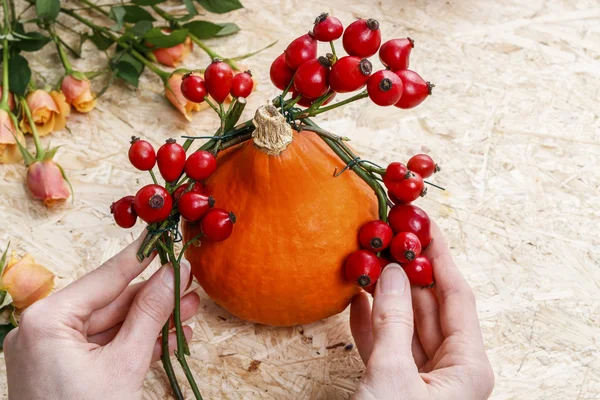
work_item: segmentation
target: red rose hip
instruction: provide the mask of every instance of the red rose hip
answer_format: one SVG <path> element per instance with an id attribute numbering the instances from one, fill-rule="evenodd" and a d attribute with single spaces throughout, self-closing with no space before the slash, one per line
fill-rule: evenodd
<path id="1" fill-rule="evenodd" d="M 408 169 L 419 174 L 425 179 L 431 176 L 436 172 L 440 171 L 440 168 L 429 155 L 423 154 L 417 154 L 410 158 L 407 164 Z"/>
<path id="2" fill-rule="evenodd" d="M 406 109 L 414 108 L 423 102 L 428 96 L 432 94 L 432 90 L 435 85 L 425 81 L 416 72 L 409 70 L 394 71 L 402 81 L 403 85 L 403 91 L 401 99 L 394 105 L 399 108 Z"/>
<path id="3" fill-rule="evenodd" d="M 111 214 L 113 214 L 114 219 L 118 226 L 127 229 L 132 227 L 136 224 L 137 220 L 137 215 L 134 208 L 134 196 L 126 196 L 113 203 L 110 208 Z"/>
<path id="4" fill-rule="evenodd" d="M 129 149 L 128 156 L 130 161 L 133 166 L 139 170 L 145 171 L 152 170 L 156 163 L 156 154 L 154 149 L 152 145 L 148 142 L 144 140 L 140 140 L 138 137 L 133 136 L 131 141 L 131 145 Z"/>
<path id="5" fill-rule="evenodd" d="M 215 58 L 210 65 L 206 68 L 204 76 L 206 88 L 209 95 L 215 99 L 218 103 L 222 103 L 230 93 L 233 79 L 233 72 L 230 66 L 222 60 L 218 58 Z"/>
<path id="6" fill-rule="evenodd" d="M 288 66 L 294 71 L 305 62 L 317 58 L 317 41 L 313 38 L 311 32 L 295 39 L 289 44 L 284 53 L 285 55 L 285 60 Z"/>
<path id="7" fill-rule="evenodd" d="M 241 98 L 239 97 L 247 98 L 252 92 L 254 86 L 254 82 L 250 71 L 244 71 L 246 72 L 236 74 L 233 78 L 232 82 L 231 91 L 231 95 L 236 98 Z"/>
<path id="8" fill-rule="evenodd" d="M 185 163 L 185 172 L 188 177 L 196 181 L 202 180 L 206 179 L 212 175 L 216 169 L 216 159 L 212 153 L 203 150 L 199 150 L 191 155 Z"/>
<path id="9" fill-rule="evenodd" d="M 160 174 L 164 178 L 166 182 L 173 182 L 180 178 L 183 171 L 186 160 L 186 153 L 184 148 L 177 143 L 175 139 L 169 138 L 159 149 L 157 155 L 157 161 Z"/>
<path id="10" fill-rule="evenodd" d="M 379 50 L 379 58 L 383 65 L 392 70 L 406 70 L 409 66 L 409 60 L 412 48 L 414 48 L 414 41 L 410 38 L 403 38 L 399 39 L 393 39 L 382 44 Z"/>
<path id="11" fill-rule="evenodd" d="M 329 87 L 328 79 L 329 71 L 329 61 L 324 57 L 319 57 L 319 59 L 310 60 L 304 63 L 297 69 L 294 81 L 294 86 L 297 92 L 310 99 L 315 99 L 326 93 Z"/>
<path id="12" fill-rule="evenodd" d="M 154 184 L 150 184 L 141 188 L 137 193 L 134 200 L 134 209 L 138 216 L 147 223 L 151 223 L 160 222 L 166 219 L 170 214 L 172 210 L 172 198 L 168 191 L 162 186 Z"/>
<path id="13" fill-rule="evenodd" d="M 184 219 L 191 222 L 196 221 L 203 217 L 215 203 L 214 199 L 210 196 L 191 191 L 190 192 L 184 193 L 179 200 L 178 205 L 179 212 Z"/>
<path id="14" fill-rule="evenodd" d="M 388 222 L 395 234 L 402 232 L 412 232 L 418 237 L 423 249 L 427 248 L 432 239 L 431 237 L 430 228 L 431 222 L 426 212 L 417 206 L 410 204 L 402 204 L 393 206 L 388 215 Z"/>
<path id="15" fill-rule="evenodd" d="M 366 85 L 372 71 L 372 65 L 369 59 L 352 56 L 346 56 L 337 60 L 337 61 L 332 67 L 329 76 L 329 83 L 332 90 L 339 93 L 345 93 L 355 91 L 360 89 Z"/>
<path id="16" fill-rule="evenodd" d="M 201 229 L 203 234 L 208 240 L 217 242 L 225 240 L 232 234 L 233 226 L 236 221 L 236 217 L 234 213 L 218 208 L 211 208 L 202 219 L 201 224 Z"/>
<path id="17" fill-rule="evenodd" d="M 391 240 L 390 249 L 390 253 L 395 260 L 400 263 L 406 263 L 412 261 L 421 254 L 422 248 L 421 244 L 417 236 L 411 232 L 400 232 Z"/>
<path id="18" fill-rule="evenodd" d="M 191 183 L 185 183 L 183 184 L 182 184 L 174 191 L 172 195 L 173 199 L 174 202 L 178 202 L 181 197 L 188 188 L 190 184 Z M 192 192 L 201 194 L 205 194 L 205 186 L 200 182 L 196 181 L 192 183 L 194 184 L 193 188 L 188 191 L 188 192 Z"/>
<path id="19" fill-rule="evenodd" d="M 322 13 L 316 18 L 313 29 L 313 34 L 315 39 L 319 41 L 326 42 L 334 41 L 338 39 L 342 36 L 343 30 L 343 26 L 339 19 L 335 17 L 330 16 L 326 13 Z"/>
<path id="20" fill-rule="evenodd" d="M 409 171 L 406 176 L 406 178 L 388 186 L 386 186 L 399 202 L 407 204 L 423 196 L 428 192 L 424 186 L 424 182 L 422 178 L 419 174 Z"/>
<path id="21" fill-rule="evenodd" d="M 374 103 L 380 106 L 391 106 L 396 104 L 401 98 L 403 91 L 403 85 L 401 80 L 394 72 L 386 70 L 381 70 L 372 75 L 369 78 L 367 82 L 367 89 L 369 97 Z"/>
<path id="22" fill-rule="evenodd" d="M 348 26 L 343 35 L 343 46 L 348 55 L 362 57 L 360 58 L 369 57 L 377 53 L 381 43 L 381 34 L 378 21 L 371 19 L 359 19 Z"/>
<path id="23" fill-rule="evenodd" d="M 373 285 L 378 280 L 381 273 L 381 263 L 378 257 L 373 253 L 366 250 L 359 250 L 354 252 L 346 259 L 345 268 L 345 275 L 347 280 L 361 287 L 367 287 Z"/>
<path id="24" fill-rule="evenodd" d="M 390 226 L 384 222 L 379 220 L 375 220 L 367 223 L 360 228 L 359 233 L 359 242 L 362 248 L 374 252 L 378 252 L 387 248 L 388 247 L 393 236 L 393 232 Z"/>
<path id="25" fill-rule="evenodd" d="M 275 87 L 281 90 L 285 90 L 292 81 L 294 74 L 294 70 L 289 67 L 285 61 L 285 54 L 282 54 L 276 58 L 271 65 L 270 70 L 270 78 Z"/>
<path id="26" fill-rule="evenodd" d="M 425 256 L 422 255 L 417 257 L 410 262 L 402 265 L 403 269 L 404 269 L 411 284 L 423 287 L 432 287 L 434 283 L 433 267 L 429 259 Z"/>
<path id="27" fill-rule="evenodd" d="M 191 74 L 186 74 L 183 78 L 181 84 L 181 91 L 184 97 L 188 100 L 195 103 L 201 103 L 204 101 L 207 94 L 207 91 L 204 79 L 199 76 Z"/>

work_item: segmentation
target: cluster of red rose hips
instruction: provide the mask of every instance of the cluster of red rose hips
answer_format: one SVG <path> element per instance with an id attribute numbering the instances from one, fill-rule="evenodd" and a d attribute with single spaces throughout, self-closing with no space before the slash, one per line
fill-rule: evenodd
<path id="1" fill-rule="evenodd" d="M 366 86 L 369 98 L 376 104 L 382 106 L 394 106 L 405 109 L 416 107 L 430 94 L 434 85 L 422 79 L 416 72 L 408 70 L 410 54 L 415 42 L 409 38 L 390 40 L 381 45 L 381 34 L 378 21 L 371 19 L 360 19 L 350 24 L 345 30 L 339 19 L 324 13 L 316 18 L 312 31 L 292 41 L 281 55 L 275 59 L 270 68 L 270 77 L 274 85 L 281 90 L 286 90 L 293 80 L 292 97 L 302 96 L 297 104 L 308 107 L 324 94 L 331 93 L 323 104 L 330 102 L 337 93 L 347 93 L 356 91 Z M 334 54 L 317 57 L 318 42 L 331 42 L 333 49 L 333 42 L 341 37 L 344 48 L 348 55 L 338 59 Z M 373 65 L 367 58 L 374 55 L 379 51 L 380 62 L 387 68 L 373 73 Z"/>
<path id="2" fill-rule="evenodd" d="M 432 286 L 434 282 L 432 264 L 426 256 L 420 253 L 430 245 L 432 240 L 430 232 L 430 219 L 424 210 L 410 203 L 425 193 L 423 178 L 428 178 L 440 169 L 430 156 L 423 154 L 412 156 L 406 165 L 398 162 L 391 163 L 383 175 L 384 183 L 388 190 L 388 195 L 394 204 L 388 215 L 388 223 L 378 220 L 370 221 L 359 229 L 359 242 L 363 250 L 354 251 L 346 260 L 345 269 L 346 278 L 372 293 L 383 268 L 393 260 L 401 264 L 406 273 L 411 284 L 426 287 Z"/>
<path id="3" fill-rule="evenodd" d="M 190 101 L 196 103 L 201 103 L 205 100 L 207 95 L 210 95 L 213 99 L 219 103 L 223 103 L 230 94 L 235 98 L 246 98 L 252 93 L 254 85 L 251 72 L 247 71 L 235 74 L 229 65 L 219 58 L 215 58 L 207 68 L 204 73 L 204 78 L 191 72 L 186 74 L 182 80 L 181 87 L 181 91 L 185 98 Z"/>
<path id="4" fill-rule="evenodd" d="M 160 223 L 175 215 L 179 215 L 190 222 L 200 221 L 203 237 L 212 241 L 223 241 L 231 235 L 236 218 L 233 213 L 219 208 L 214 208 L 215 200 L 206 193 L 206 189 L 202 182 L 213 174 L 217 167 L 216 158 L 212 153 L 202 150 L 197 151 L 187 157 L 185 149 L 173 139 L 169 139 L 156 151 L 148 141 L 133 137 L 128 155 L 133 166 L 139 170 L 152 172 L 154 166 L 158 165 L 159 172 L 167 184 L 163 186 L 156 183 L 147 185 L 138 190 L 135 196 L 125 196 L 111 205 L 111 212 L 118 226 L 128 229 L 135 225 L 138 217 L 149 224 Z M 179 182 L 185 172 L 185 179 Z M 184 182 L 188 178 L 191 182 Z"/>

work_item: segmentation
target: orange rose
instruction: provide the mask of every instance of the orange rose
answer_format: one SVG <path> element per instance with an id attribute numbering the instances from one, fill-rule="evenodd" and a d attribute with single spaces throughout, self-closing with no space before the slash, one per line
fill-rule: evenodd
<path id="1" fill-rule="evenodd" d="M 36 263 L 33 257 L 27 254 L 22 259 L 18 260 L 13 256 L 4 270 L 1 279 L 0 289 L 8 292 L 12 298 L 12 304 L 19 309 L 25 308 L 37 301 L 49 295 L 54 286 L 54 274 L 41 265 Z"/>
<path id="2" fill-rule="evenodd" d="M 181 91 L 181 85 L 183 74 L 179 73 L 173 73 L 165 86 L 165 96 L 185 117 L 189 121 L 191 121 L 191 115 L 193 111 L 198 111 L 209 106 L 206 102 L 201 103 L 201 104 L 188 101 L 183 95 Z"/>
<path id="3" fill-rule="evenodd" d="M 7 164 L 19 162 L 23 158 L 17 144 L 17 140 L 15 140 L 15 136 L 22 145 L 25 145 L 25 139 L 22 132 L 18 129 L 16 129 L 10 113 L 5 110 L 0 110 L 0 164 Z"/>
<path id="4" fill-rule="evenodd" d="M 57 202 L 63 201 L 69 198 L 69 192 L 66 181 L 63 176 L 62 172 L 57 164 L 50 159 L 45 161 L 37 161 L 30 165 L 27 170 L 27 185 L 31 193 L 34 198 L 42 200 L 46 206 L 51 206 Z"/>
<path id="5" fill-rule="evenodd" d="M 193 45 L 191 40 L 188 36 L 184 42 L 172 47 L 168 48 L 161 48 L 151 51 L 157 62 L 166 66 L 173 67 L 177 67 L 192 51 Z"/>
<path id="6" fill-rule="evenodd" d="M 61 90 L 65 97 L 68 104 L 73 106 L 78 112 L 85 113 L 90 112 L 95 107 L 96 101 L 95 95 L 92 93 L 89 80 L 86 78 L 79 79 L 71 75 L 66 75 L 63 80 L 61 86 Z"/>
<path id="7" fill-rule="evenodd" d="M 61 93 L 56 91 L 48 92 L 41 90 L 35 90 L 27 95 L 26 100 L 29 107 L 39 135 L 43 136 L 55 131 L 63 129 L 66 125 L 66 118 L 70 113 L 70 108 L 65 96 Z M 23 118 L 20 124 L 21 129 L 27 133 L 32 133 L 32 131 L 27 118 Z"/>

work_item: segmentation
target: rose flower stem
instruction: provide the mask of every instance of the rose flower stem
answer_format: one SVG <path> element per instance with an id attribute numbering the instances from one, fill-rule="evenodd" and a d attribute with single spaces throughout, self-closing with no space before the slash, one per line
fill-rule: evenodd
<path id="1" fill-rule="evenodd" d="M 179 260 L 175 255 L 173 249 L 173 242 L 170 238 L 167 240 L 168 246 L 161 239 L 157 243 L 168 255 L 174 271 L 174 294 L 175 305 L 173 317 L 176 332 L 177 344 L 176 358 L 177 358 L 185 374 L 196 399 L 198 400 L 202 400 L 202 397 L 186 360 L 185 356 L 190 354 L 183 330 L 181 319 L 180 305 L 181 295 L 180 296 L 181 284 L 180 267 Z"/>
<path id="2" fill-rule="evenodd" d="M 67 75 L 69 75 L 72 73 L 73 69 L 71 64 L 66 53 L 65 52 L 59 37 L 57 36 L 55 31 L 52 26 L 47 26 L 46 31 L 48 32 L 55 44 L 59 57 Z"/>
<path id="3" fill-rule="evenodd" d="M 189 32 L 188 31 L 188 35 L 193 42 L 206 52 L 208 56 L 212 59 L 217 58 L 221 59 L 229 65 L 236 71 L 240 71 L 240 69 L 237 65 L 232 59 L 224 58 L 215 52 L 208 46 L 204 43 L 196 36 Z M 180 29 L 182 28 L 182 23 L 173 16 L 156 5 L 151 6 L 155 12 L 172 25 Z"/>
<path id="4" fill-rule="evenodd" d="M 322 139 L 346 165 L 351 165 L 349 168 L 353 171 L 371 187 L 375 193 L 378 199 L 379 216 L 380 220 L 387 222 L 387 205 L 388 207 L 387 197 L 384 190 L 378 182 L 364 169 L 358 164 L 353 162 L 356 158 L 351 156 L 346 150 L 353 154 L 346 145 L 340 145 L 341 141 L 336 141 L 324 136 L 319 135 Z M 320 128 L 318 125 L 308 118 L 303 118 L 301 122 L 313 127 Z"/>

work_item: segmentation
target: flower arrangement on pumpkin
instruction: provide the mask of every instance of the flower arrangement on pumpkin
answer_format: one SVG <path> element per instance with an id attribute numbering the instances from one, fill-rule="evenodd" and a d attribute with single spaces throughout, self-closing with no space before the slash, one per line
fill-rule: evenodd
<path id="1" fill-rule="evenodd" d="M 183 15 L 173 15 L 161 7 L 164 0 L 133 0 L 117 4 L 99 5 L 89 0 L 78 0 L 80 7 L 61 5 L 60 0 L 28 0 L 29 5 L 18 13 L 13 0 L 2 0 L 3 20 L 1 33 L 2 55 L 2 96 L 0 102 L 0 164 L 18 163 L 22 160 L 27 168 L 27 185 L 33 197 L 50 206 L 70 198 L 69 185 L 65 172 L 53 159 L 57 149 L 44 149 L 39 138 L 65 128 L 72 109 L 79 113 L 88 113 L 95 108 L 97 100 L 117 79 L 137 88 L 143 70 L 149 70 L 160 78 L 165 88 L 165 98 L 190 122 L 193 113 L 207 107 L 203 104 L 190 102 L 180 92 L 181 77 L 189 70 L 178 68 L 196 45 L 212 58 L 220 56 L 204 43 L 205 39 L 228 36 L 240 30 L 234 23 L 217 23 L 195 19 L 199 12 L 191 1 L 184 1 L 187 13 Z M 55 45 L 64 73 L 54 87 L 37 87 L 25 53 L 42 50 L 50 41 Z M 96 71 L 82 72 L 73 67 L 71 59 L 81 57 L 81 47 L 86 40 L 94 44 L 97 50 L 108 55 L 107 67 Z M 222 14 L 243 7 L 239 1 L 217 2 L 206 0 L 196 0 L 206 11 Z M 76 33 L 80 39 L 79 47 L 71 45 L 57 32 L 61 29 Z M 90 32 L 78 32 L 61 21 L 61 13 L 67 19 L 83 24 Z M 223 59 L 234 70 L 239 70 L 237 62 L 255 53 Z M 91 80 L 103 78 L 104 87 L 94 93 Z M 33 154 L 27 148 L 26 138 L 29 133 L 36 148 Z M 40 31 L 26 31 L 26 25 L 36 23 Z M 177 69 L 166 71 L 161 65 Z"/>
<path id="2" fill-rule="evenodd" d="M 379 106 L 416 107 L 430 95 L 433 86 L 407 67 L 414 42 L 409 38 L 389 40 L 382 45 L 378 21 L 361 18 L 345 28 L 337 18 L 323 13 L 317 18 L 312 31 L 292 41 L 283 54 L 276 58 L 270 68 L 271 81 L 283 92 L 266 105 L 259 108 L 252 120 L 238 123 L 253 84 L 250 72 L 236 72 L 218 57 L 201 74 L 191 71 L 182 76 L 178 93 L 193 104 L 206 104 L 216 112 L 222 122 L 213 137 L 185 137 L 182 146 L 171 138 L 156 151 L 150 143 L 133 137 L 128 157 L 135 168 L 148 172 L 153 182 L 112 204 L 111 211 L 117 224 L 126 229 L 135 225 L 138 217 L 148 224 L 146 236 L 137 256 L 142 260 L 156 250 L 163 264 L 169 262 L 176 271 L 174 321 L 177 338 L 177 358 L 197 399 L 202 398 L 185 359 L 189 351 L 180 321 L 178 268 L 184 255 L 191 263 L 193 274 L 210 297 L 233 314 L 246 320 L 278 327 L 309 323 L 340 313 L 361 290 L 372 292 L 383 268 L 393 259 L 402 264 L 412 284 L 424 287 L 434 285 L 431 262 L 420 252 L 431 243 L 429 216 L 412 202 L 427 193 L 425 180 L 440 169 L 430 156 L 417 154 L 406 163 L 394 162 L 384 168 L 359 157 L 343 137 L 322 129 L 311 118 L 335 108 L 367 98 Z M 167 350 L 168 342 L 163 340 L 163 364 L 176 398 L 183 398 Z M 318 58 L 318 42 L 329 43 L 332 52 Z M 369 58 L 378 53 L 384 68 L 375 72 Z M 334 41 L 340 38 L 348 55 L 338 58 Z M 329 104 L 336 94 L 359 92 L 336 103 Z M 156 165 L 165 183 L 159 183 L 153 170 Z M 192 150 L 196 139 L 206 139 L 205 143 Z M 169 322 L 163 329 L 163 338 L 168 338 Z M 229 95 L 234 99 L 228 106 L 224 104 Z M 180 251 L 175 251 L 177 242 L 184 243 Z"/>

